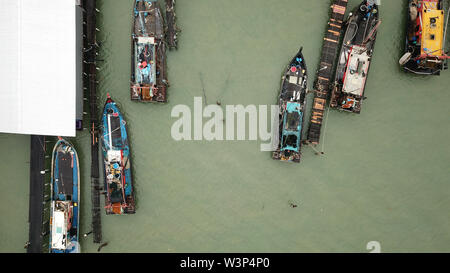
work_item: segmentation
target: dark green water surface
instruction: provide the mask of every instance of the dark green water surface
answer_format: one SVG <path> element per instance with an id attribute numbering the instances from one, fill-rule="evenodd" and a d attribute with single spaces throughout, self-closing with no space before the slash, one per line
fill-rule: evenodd
<path id="1" fill-rule="evenodd" d="M 316 149 L 325 151 L 323 156 L 317 156 L 311 147 L 303 147 L 303 163 L 297 165 L 273 161 L 269 152 L 260 152 L 259 141 L 174 141 L 171 136 L 171 127 L 176 119 L 170 117 L 174 105 L 185 104 L 192 107 L 195 96 L 202 97 L 204 87 L 207 104 L 213 104 L 219 99 L 223 105 L 270 105 L 276 103 L 281 74 L 288 62 L 302 45 L 309 70 L 309 88 L 313 84 L 330 5 L 330 0 L 178 0 L 176 9 L 180 28 L 179 51 L 168 52 L 169 102 L 164 105 L 131 102 L 129 98 L 130 56 L 130 38 L 133 0 L 102 0 L 97 7 L 101 10 L 98 25 L 101 44 L 99 80 L 100 111 L 108 91 L 119 104 L 127 119 L 131 145 L 137 200 L 137 214 L 127 216 L 102 216 L 104 241 L 109 243 L 101 252 L 367 252 L 366 246 L 369 241 L 379 241 L 383 252 L 420 252 L 450 251 L 450 180 L 449 176 L 450 162 L 450 71 L 444 71 L 440 77 L 420 77 L 402 72 L 397 63 L 403 49 L 406 0 L 383 0 L 380 12 L 382 20 L 365 94 L 369 98 L 364 102 L 361 116 L 330 110 L 321 143 Z M 29 136 L 0 134 L 0 148 L 3 152 L 3 160 L 0 164 L 0 252 L 24 252 L 23 244 L 28 240 L 29 152 Z M 90 137 L 87 130 L 71 140 L 79 152 L 82 173 L 81 233 L 90 232 Z M 82 252 L 97 252 L 97 247 L 90 236 L 81 241 Z M 352 9 L 360 0 L 348 0 Z"/>

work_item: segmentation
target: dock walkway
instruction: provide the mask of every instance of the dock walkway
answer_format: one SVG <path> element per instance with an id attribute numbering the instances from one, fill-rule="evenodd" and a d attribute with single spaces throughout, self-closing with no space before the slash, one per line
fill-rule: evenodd
<path id="1" fill-rule="evenodd" d="M 326 102 L 330 92 L 332 77 L 333 73 L 340 40 L 342 33 L 342 28 L 347 5 L 347 0 L 335 0 L 333 5 L 331 6 L 332 10 L 330 19 L 324 39 L 322 50 L 320 63 L 314 88 L 315 96 L 313 103 L 313 106 L 310 126 L 308 134 L 308 141 L 312 144 L 319 144 L 322 124 L 326 105 Z"/>
<path id="2" fill-rule="evenodd" d="M 97 69 L 96 65 L 97 59 L 97 53 L 98 45 L 96 39 L 96 11 L 96 0 L 82 0 L 82 6 L 85 10 L 84 17 L 84 22 L 86 22 L 84 30 L 85 35 L 84 44 L 84 76 L 85 74 L 84 82 L 85 86 L 89 91 L 90 113 L 91 154 L 91 203 L 93 242 L 98 243 L 102 242 L 101 221 L 100 196 L 99 165 L 99 132 L 97 101 L 96 87 L 97 87 L 96 73 Z"/>
<path id="3" fill-rule="evenodd" d="M 45 175 L 45 137 L 32 135 L 31 138 L 30 161 L 30 183 L 29 206 L 29 238 L 27 250 L 28 253 L 42 253 L 44 232 L 43 231 L 43 221 L 44 199 Z"/>

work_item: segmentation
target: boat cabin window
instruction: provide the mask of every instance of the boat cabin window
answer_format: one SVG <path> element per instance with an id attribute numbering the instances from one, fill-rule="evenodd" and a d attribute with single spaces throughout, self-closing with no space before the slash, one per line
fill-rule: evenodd
<path id="1" fill-rule="evenodd" d="M 432 27 L 436 27 L 436 23 L 437 19 L 434 17 L 432 18 L 430 18 L 430 23 Z"/>
<path id="2" fill-rule="evenodd" d="M 302 81 L 300 80 L 299 82 L 299 77 L 292 75 L 290 76 L 289 77 L 289 83 L 293 84 L 297 84 Z"/>
<path id="3" fill-rule="evenodd" d="M 110 122 L 111 126 L 110 131 L 111 129 L 111 135 L 112 145 L 113 147 L 117 147 L 119 148 L 123 146 L 122 140 L 121 123 L 120 117 L 117 115 L 110 115 Z"/>
<path id="4" fill-rule="evenodd" d="M 297 130 L 298 127 L 300 122 L 300 116 L 298 112 L 291 112 L 293 113 L 288 113 L 286 119 L 286 125 L 285 129 L 288 130 Z"/>
<path id="5" fill-rule="evenodd" d="M 288 135 L 285 142 L 286 146 L 290 146 L 294 148 L 297 148 L 297 136 L 295 135 Z"/>
<path id="6" fill-rule="evenodd" d="M 114 182 L 110 184 L 110 201 L 113 203 L 119 203 L 123 201 L 122 187 L 117 183 Z"/>

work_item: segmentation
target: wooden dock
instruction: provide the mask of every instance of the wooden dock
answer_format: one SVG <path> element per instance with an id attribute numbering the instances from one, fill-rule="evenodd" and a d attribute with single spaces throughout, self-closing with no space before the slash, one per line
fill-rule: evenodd
<path id="1" fill-rule="evenodd" d="M 84 32 L 85 36 L 84 43 L 84 66 L 83 70 L 85 76 L 84 81 L 85 88 L 89 89 L 90 117 L 91 149 L 91 199 L 92 205 L 91 209 L 92 217 L 92 221 L 93 243 L 101 243 L 102 239 L 101 224 L 100 189 L 101 190 L 99 178 L 99 129 L 96 87 L 97 87 L 96 72 L 97 68 L 96 64 L 97 60 L 97 53 L 98 45 L 96 39 L 96 0 L 82 0 L 82 6 L 85 10 L 84 17 Z"/>
<path id="2" fill-rule="evenodd" d="M 312 144 L 319 144 L 322 124 L 327 100 L 330 92 L 332 79 L 337 53 L 338 53 L 339 43 L 342 33 L 342 28 L 347 5 L 347 0 L 332 0 L 335 2 L 331 7 L 331 15 L 325 35 L 322 49 L 321 58 L 314 87 L 315 98 L 314 99 L 310 126 L 308 134 L 308 141 Z"/>
<path id="3" fill-rule="evenodd" d="M 45 136 L 39 136 L 31 135 L 30 164 L 30 184 L 29 207 L 29 239 L 27 249 L 27 253 L 42 253 L 45 233 L 45 230 L 43 226 L 44 219 L 43 215 L 45 199 L 44 201 L 45 175 L 45 166 L 46 142 Z"/>

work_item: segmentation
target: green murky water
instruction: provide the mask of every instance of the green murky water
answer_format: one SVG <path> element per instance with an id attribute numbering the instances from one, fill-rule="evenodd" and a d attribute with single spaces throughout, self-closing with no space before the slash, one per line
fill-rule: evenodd
<path id="1" fill-rule="evenodd" d="M 130 40 L 133 0 L 99 0 L 99 39 L 102 43 L 100 71 L 100 102 L 104 101 L 107 91 L 118 102 L 128 122 L 138 206 L 136 216 L 102 216 L 104 242 L 109 242 L 102 252 L 366 252 L 366 244 L 370 241 L 379 241 L 383 252 L 450 251 L 450 239 L 448 210 L 450 206 L 449 165 L 450 161 L 449 128 L 450 71 L 445 71 L 441 77 L 419 77 L 403 73 L 397 63 L 403 48 L 405 0 L 384 0 L 381 7 L 382 20 L 366 92 L 367 98 L 360 116 L 330 110 L 322 145 L 316 148 L 326 153 L 318 157 L 310 147 L 304 147 L 302 164 L 296 165 L 272 161 L 270 153 L 259 151 L 259 141 L 173 141 L 169 132 L 175 119 L 170 117 L 172 107 L 178 104 L 193 106 L 193 96 L 202 96 L 204 87 L 207 103 L 268 105 L 276 103 L 282 70 L 301 45 L 310 71 L 309 85 L 311 89 L 318 63 L 325 25 L 328 19 L 330 0 L 181 0 L 177 1 L 178 24 L 183 30 L 179 40 L 180 50 L 168 53 L 170 89 L 168 105 L 134 103 L 129 100 Z M 0 252 L 24 252 L 23 245 L 28 240 L 29 136 L 0 134 L 0 147 L 3 152 L 0 185 Z M 90 167 L 89 136 L 87 130 L 72 140 L 78 150 L 83 170 L 81 214 L 82 233 L 90 231 Z M 96 252 L 98 246 L 89 237 L 81 241 L 83 252 Z M 349 7 L 357 6 L 360 0 L 349 0 Z M 291 208 L 289 203 L 295 203 L 299 207 Z"/>

